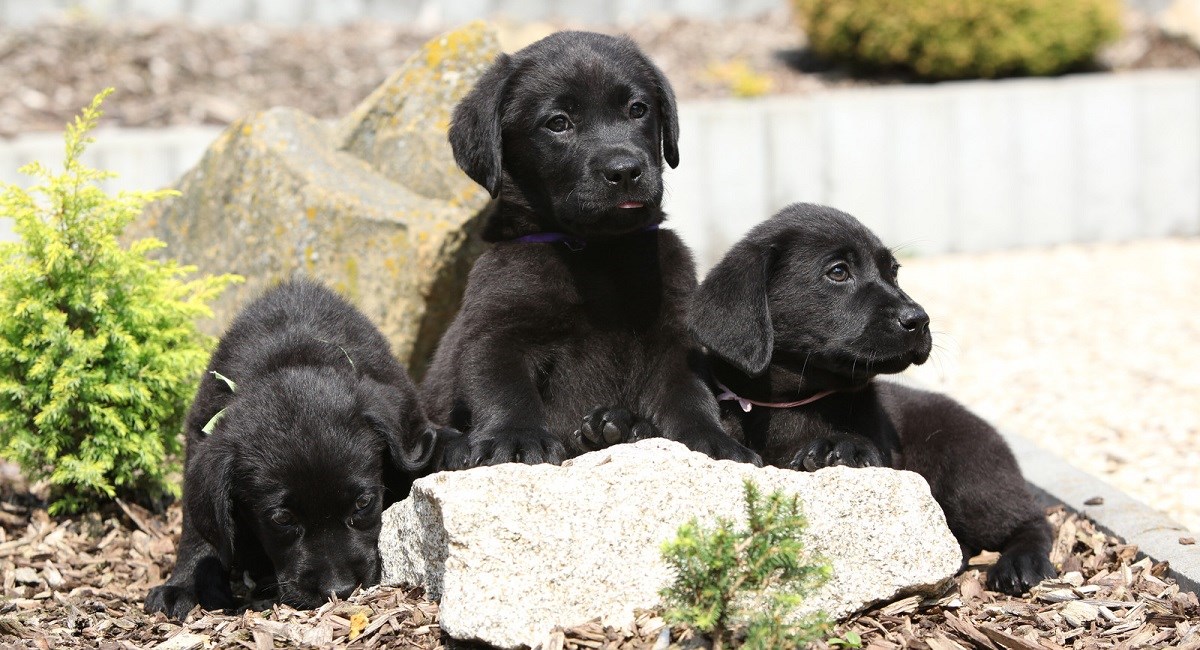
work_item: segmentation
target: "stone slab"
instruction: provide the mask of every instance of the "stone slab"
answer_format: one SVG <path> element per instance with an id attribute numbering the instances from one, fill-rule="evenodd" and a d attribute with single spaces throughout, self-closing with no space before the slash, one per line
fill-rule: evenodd
<path id="1" fill-rule="evenodd" d="M 380 539 L 384 584 L 421 585 L 440 605 L 440 625 L 453 638 L 480 641 L 506 648 L 537 645 L 555 625 L 572 626 L 597 618 L 618 628 L 632 625 L 635 610 L 660 606 L 659 591 L 671 577 L 661 558 L 661 543 L 675 537 L 679 526 L 694 518 L 710 523 L 721 517 L 744 522 L 743 480 L 753 479 L 765 493 L 779 489 L 800 496 L 807 517 L 806 548 L 831 562 L 832 579 L 806 600 L 802 609 L 841 617 L 874 603 L 907 593 L 935 591 L 959 569 L 962 554 L 924 480 L 916 474 L 880 468 L 860 469 L 834 468 L 808 473 L 713 460 L 670 441 L 654 439 L 583 455 L 560 466 L 510 464 L 437 474 L 417 481 L 409 498 L 386 511 Z"/>

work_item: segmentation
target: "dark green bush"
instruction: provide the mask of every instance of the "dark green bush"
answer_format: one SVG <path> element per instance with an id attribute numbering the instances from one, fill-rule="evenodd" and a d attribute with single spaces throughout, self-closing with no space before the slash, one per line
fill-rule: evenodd
<path id="1" fill-rule="evenodd" d="M 808 35 L 813 51 L 824 58 L 867 70 L 906 70 L 928 79 L 987 78 L 1018 75 L 1053 75 L 1088 63 L 1103 44 L 1119 36 L 1119 0 L 792 0 L 796 13 Z"/>
<path id="2" fill-rule="evenodd" d="M 195 269 L 146 257 L 163 242 L 147 238 L 123 247 L 117 239 L 147 203 L 172 192 L 124 192 L 110 197 L 94 183 L 111 175 L 84 166 L 80 160 L 99 115 L 104 92 L 67 128 L 65 168 L 59 175 L 34 162 L 20 170 L 41 180 L 29 192 L 15 185 L 0 186 L 0 215 L 13 218 L 20 242 L 0 244 L 0 423 L 0 455 L 18 463 L 32 480 L 49 479 L 52 513 L 73 512 L 116 497 L 144 500 L 179 492 L 171 477 L 177 472 L 181 425 L 189 401 L 205 365 L 212 341 L 198 332 L 194 320 L 212 314 L 207 305 L 236 275 L 181 280 Z"/>

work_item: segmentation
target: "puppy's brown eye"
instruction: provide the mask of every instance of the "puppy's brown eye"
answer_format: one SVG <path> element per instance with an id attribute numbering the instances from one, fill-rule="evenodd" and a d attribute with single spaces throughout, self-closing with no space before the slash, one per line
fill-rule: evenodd
<path id="1" fill-rule="evenodd" d="M 355 505 L 356 509 L 361 511 L 369 507 L 373 501 L 373 495 L 367 494 L 363 494 L 356 500 Z"/>
<path id="2" fill-rule="evenodd" d="M 295 517 L 291 512 L 284 510 L 274 512 L 269 519 L 276 525 L 282 527 L 287 527 L 293 525 L 295 522 Z"/>
<path id="3" fill-rule="evenodd" d="M 835 282 L 844 282 L 850 278 L 849 270 L 847 265 L 843 263 L 839 263 L 829 269 L 826 274 L 827 277 Z"/>
<path id="4" fill-rule="evenodd" d="M 630 118 L 639 119 L 645 116 L 648 112 L 648 108 L 644 103 L 638 102 L 634 102 L 629 109 Z"/>
<path id="5" fill-rule="evenodd" d="M 548 120 L 545 127 L 554 132 L 561 132 L 565 131 L 570 127 L 570 123 L 566 116 L 561 115 L 557 115 Z"/>

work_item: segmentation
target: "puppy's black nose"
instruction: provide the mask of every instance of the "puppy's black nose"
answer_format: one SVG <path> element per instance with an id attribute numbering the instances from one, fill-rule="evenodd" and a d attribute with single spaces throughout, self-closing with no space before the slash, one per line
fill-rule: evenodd
<path id="1" fill-rule="evenodd" d="M 901 327 L 910 332 L 918 331 L 928 327 L 930 319 L 925 311 L 919 307 L 905 308 L 898 314 L 898 321 Z"/>
<path id="2" fill-rule="evenodd" d="M 629 188 L 640 179 L 642 171 L 637 160 L 631 157 L 619 156 L 611 159 L 603 166 L 602 173 L 606 181 L 611 185 Z"/>

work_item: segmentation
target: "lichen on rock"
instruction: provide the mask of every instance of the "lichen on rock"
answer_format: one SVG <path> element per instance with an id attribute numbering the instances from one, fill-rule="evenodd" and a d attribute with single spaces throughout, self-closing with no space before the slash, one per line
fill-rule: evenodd
<path id="1" fill-rule="evenodd" d="M 214 308 L 217 317 L 205 327 L 217 335 L 240 307 L 274 283 L 300 273 L 319 278 L 350 299 L 379 325 L 392 344 L 393 350 L 418 376 L 455 311 L 471 264 L 483 247 L 477 235 L 490 197 L 456 167 L 446 136 L 451 111 L 500 51 L 494 35 L 478 21 L 430 41 L 344 119 L 330 125 L 293 108 L 275 108 L 237 120 L 212 144 L 200 163 L 179 181 L 180 197 L 151 206 L 132 229 L 131 236 L 153 235 L 167 242 L 172 253 L 195 263 L 205 273 L 235 272 L 248 278 L 244 286 L 226 292 Z"/>

